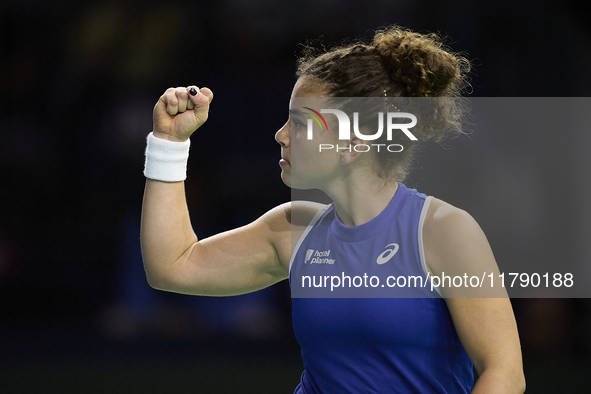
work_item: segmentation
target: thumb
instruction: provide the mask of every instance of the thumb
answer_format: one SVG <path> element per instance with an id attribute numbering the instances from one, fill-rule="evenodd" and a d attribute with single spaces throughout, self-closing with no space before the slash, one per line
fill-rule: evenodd
<path id="1" fill-rule="evenodd" d="M 209 88 L 205 87 L 204 87 L 200 89 L 200 93 L 204 95 L 204 96 L 208 98 L 210 104 L 212 102 L 213 98 L 213 93 Z"/>
<path id="2" fill-rule="evenodd" d="M 189 98 L 194 105 L 195 109 L 202 107 L 207 107 L 213 98 L 213 94 L 211 90 L 207 88 L 202 88 L 200 89 L 195 86 L 190 86 L 186 88 L 189 93 Z"/>

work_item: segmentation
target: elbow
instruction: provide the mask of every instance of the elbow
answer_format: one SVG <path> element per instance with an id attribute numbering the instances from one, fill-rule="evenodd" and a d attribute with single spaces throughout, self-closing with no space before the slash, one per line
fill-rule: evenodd
<path id="1" fill-rule="evenodd" d="M 477 378 L 475 388 L 478 387 L 478 390 L 473 390 L 474 393 L 486 392 L 522 394 L 526 391 L 526 382 L 522 367 L 509 368 L 508 366 L 504 366 L 503 368 L 489 369 L 484 370 Z"/>
<path id="2" fill-rule="evenodd" d="M 518 394 L 523 394 L 526 389 L 526 382 L 524 374 L 522 369 L 517 369 L 507 377 L 508 381 L 511 382 L 510 388 L 510 392 Z"/>
<path id="3" fill-rule="evenodd" d="M 173 291 L 173 284 L 170 277 L 164 272 L 160 270 L 151 270 L 146 267 L 145 271 L 146 275 L 146 279 L 150 287 L 157 290 L 166 291 Z"/>
<path id="4" fill-rule="evenodd" d="M 147 258 L 144 254 L 143 259 L 143 264 L 147 282 L 150 287 L 157 290 L 167 291 L 171 291 L 171 271 L 163 261 L 158 259 L 152 258 Z"/>
<path id="5" fill-rule="evenodd" d="M 517 383 L 518 391 L 518 393 L 524 393 L 526 390 L 526 382 L 525 377 L 523 373 L 521 373 Z"/>
<path id="6" fill-rule="evenodd" d="M 146 271 L 146 278 L 148 283 L 151 288 L 158 290 L 162 290 L 166 291 L 167 290 L 167 286 L 165 284 L 165 280 L 163 280 L 162 276 L 156 275 L 152 273 L 150 273 Z"/>
<path id="7" fill-rule="evenodd" d="M 188 294 L 187 291 L 188 290 L 186 282 L 182 280 L 182 276 L 179 275 L 179 273 L 173 270 L 163 271 L 154 271 L 146 270 L 146 278 L 148 283 L 150 287 L 157 290 L 169 292 Z"/>
<path id="8" fill-rule="evenodd" d="M 526 389 L 526 383 L 525 376 L 523 371 L 523 367 L 520 365 L 512 370 L 507 375 L 507 379 L 512 383 L 513 391 L 520 394 L 524 393 Z"/>

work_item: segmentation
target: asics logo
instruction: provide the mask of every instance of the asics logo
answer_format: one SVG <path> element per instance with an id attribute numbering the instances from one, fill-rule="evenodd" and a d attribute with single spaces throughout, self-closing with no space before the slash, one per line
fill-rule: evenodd
<path id="1" fill-rule="evenodd" d="M 396 243 L 393 243 L 386 245 L 386 249 L 387 248 L 392 246 L 394 248 L 387 249 L 378 256 L 376 262 L 379 266 L 386 263 L 396 254 L 399 249 L 399 245 Z"/>

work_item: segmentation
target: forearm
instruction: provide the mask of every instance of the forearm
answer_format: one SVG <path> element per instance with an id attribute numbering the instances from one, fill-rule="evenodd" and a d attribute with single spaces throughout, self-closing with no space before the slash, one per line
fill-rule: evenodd
<path id="1" fill-rule="evenodd" d="M 196 242 L 197 238 L 191 226 L 189 214 L 185 196 L 184 182 L 164 182 L 147 179 L 143 202 L 141 224 L 141 246 L 144 265 L 149 283 L 157 288 L 166 277 L 174 263 Z"/>
<path id="2" fill-rule="evenodd" d="M 472 394 L 522 394 L 525 390 L 525 380 L 521 368 L 515 368 L 514 370 L 502 369 L 495 370 L 493 369 L 487 369 L 479 377 L 472 391 Z"/>

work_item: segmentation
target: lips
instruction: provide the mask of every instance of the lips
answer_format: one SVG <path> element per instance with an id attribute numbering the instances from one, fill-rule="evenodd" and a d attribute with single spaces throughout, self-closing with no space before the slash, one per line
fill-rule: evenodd
<path id="1" fill-rule="evenodd" d="M 287 164 L 291 165 L 291 163 L 289 159 L 286 154 L 286 149 L 281 149 L 281 158 L 280 163 Z"/>

